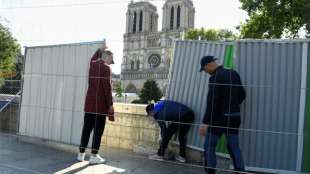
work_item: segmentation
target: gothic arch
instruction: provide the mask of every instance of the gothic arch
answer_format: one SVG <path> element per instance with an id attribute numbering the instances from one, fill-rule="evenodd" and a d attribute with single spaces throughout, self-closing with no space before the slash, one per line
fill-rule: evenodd
<path id="1" fill-rule="evenodd" d="M 131 70 L 134 70 L 134 61 L 131 61 Z"/>
<path id="2" fill-rule="evenodd" d="M 150 31 L 153 31 L 153 20 L 154 22 L 153 16 L 153 12 L 150 16 Z"/>
<path id="3" fill-rule="evenodd" d="M 137 14 L 138 13 L 134 12 L 133 19 L 133 33 L 135 33 L 137 28 L 136 29 L 137 19 Z"/>
<path id="4" fill-rule="evenodd" d="M 127 93 L 137 93 L 138 91 L 135 85 L 131 83 L 129 83 L 126 88 L 125 91 Z"/>
<path id="5" fill-rule="evenodd" d="M 141 32 L 143 28 L 143 13 L 144 12 L 140 11 L 139 20 L 139 32 Z"/>
<path id="6" fill-rule="evenodd" d="M 181 16 L 181 8 L 179 5 L 177 8 L 177 27 L 179 30 L 180 26 L 180 22 L 181 18 L 180 20 Z"/>
<path id="7" fill-rule="evenodd" d="M 138 71 L 140 68 L 140 60 L 137 60 L 136 65 Z"/>
<path id="8" fill-rule="evenodd" d="M 171 7 L 170 18 L 170 29 L 173 29 L 174 27 L 174 7 Z"/>

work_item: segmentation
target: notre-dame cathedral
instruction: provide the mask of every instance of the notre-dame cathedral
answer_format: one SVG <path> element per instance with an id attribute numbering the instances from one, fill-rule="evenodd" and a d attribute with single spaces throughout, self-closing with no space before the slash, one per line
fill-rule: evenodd
<path id="1" fill-rule="evenodd" d="M 168 75 L 172 54 L 172 43 L 173 39 L 180 38 L 183 32 L 190 28 L 194 28 L 195 14 L 195 9 L 192 0 L 166 0 L 163 7 L 163 11 L 162 28 L 160 32 L 158 29 L 158 15 L 156 6 L 149 2 L 135 2 L 131 1 L 128 6 L 128 9 L 126 15 L 126 32 L 124 35 L 124 46 L 121 73 L 121 78 L 126 92 L 138 92 L 142 87 L 144 82 L 148 79 L 153 79 L 157 81 L 157 83 L 163 92 L 165 92 L 168 81 Z"/>

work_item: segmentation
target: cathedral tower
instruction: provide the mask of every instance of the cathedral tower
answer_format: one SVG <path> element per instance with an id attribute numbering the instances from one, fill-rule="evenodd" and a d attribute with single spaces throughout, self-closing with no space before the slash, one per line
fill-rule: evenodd
<path id="1" fill-rule="evenodd" d="M 166 1 L 163 8 L 163 19 L 162 30 L 165 31 L 182 31 L 186 30 L 190 28 L 194 28 L 195 13 L 195 9 L 192 1 L 190 0 L 166 0 Z"/>
<path id="2" fill-rule="evenodd" d="M 128 9 L 126 15 L 126 33 L 133 33 L 150 32 L 154 32 L 158 31 L 158 17 L 157 10 L 155 6 L 148 2 L 132 2 L 128 5 Z"/>

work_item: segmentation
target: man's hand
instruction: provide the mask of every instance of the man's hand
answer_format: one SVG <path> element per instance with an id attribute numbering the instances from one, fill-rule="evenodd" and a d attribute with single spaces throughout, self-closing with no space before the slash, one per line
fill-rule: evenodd
<path id="1" fill-rule="evenodd" d="M 111 106 L 110 107 L 108 113 L 108 115 L 110 115 L 114 116 L 114 109 L 113 105 Z"/>
<path id="2" fill-rule="evenodd" d="M 100 49 L 102 51 L 106 50 L 108 48 L 106 44 L 103 44 Z"/>
<path id="3" fill-rule="evenodd" d="M 202 125 L 199 130 L 199 132 L 201 136 L 205 136 L 207 131 L 207 127 L 209 126 L 206 125 Z"/>
<path id="4" fill-rule="evenodd" d="M 115 121 L 114 116 L 114 109 L 113 105 L 111 106 L 110 107 L 108 113 L 109 122 L 110 121 Z"/>

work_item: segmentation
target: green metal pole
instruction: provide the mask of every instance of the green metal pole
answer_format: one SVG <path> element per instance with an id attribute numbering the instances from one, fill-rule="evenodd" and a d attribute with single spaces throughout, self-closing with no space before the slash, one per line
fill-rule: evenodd
<path id="1" fill-rule="evenodd" d="M 225 68 L 230 69 L 234 69 L 234 45 L 232 44 L 227 46 L 226 45 L 225 52 L 224 62 L 223 64 Z M 216 149 L 218 151 L 216 152 L 228 154 L 228 151 L 226 146 L 227 142 L 227 141 L 224 135 L 220 139 Z"/>

